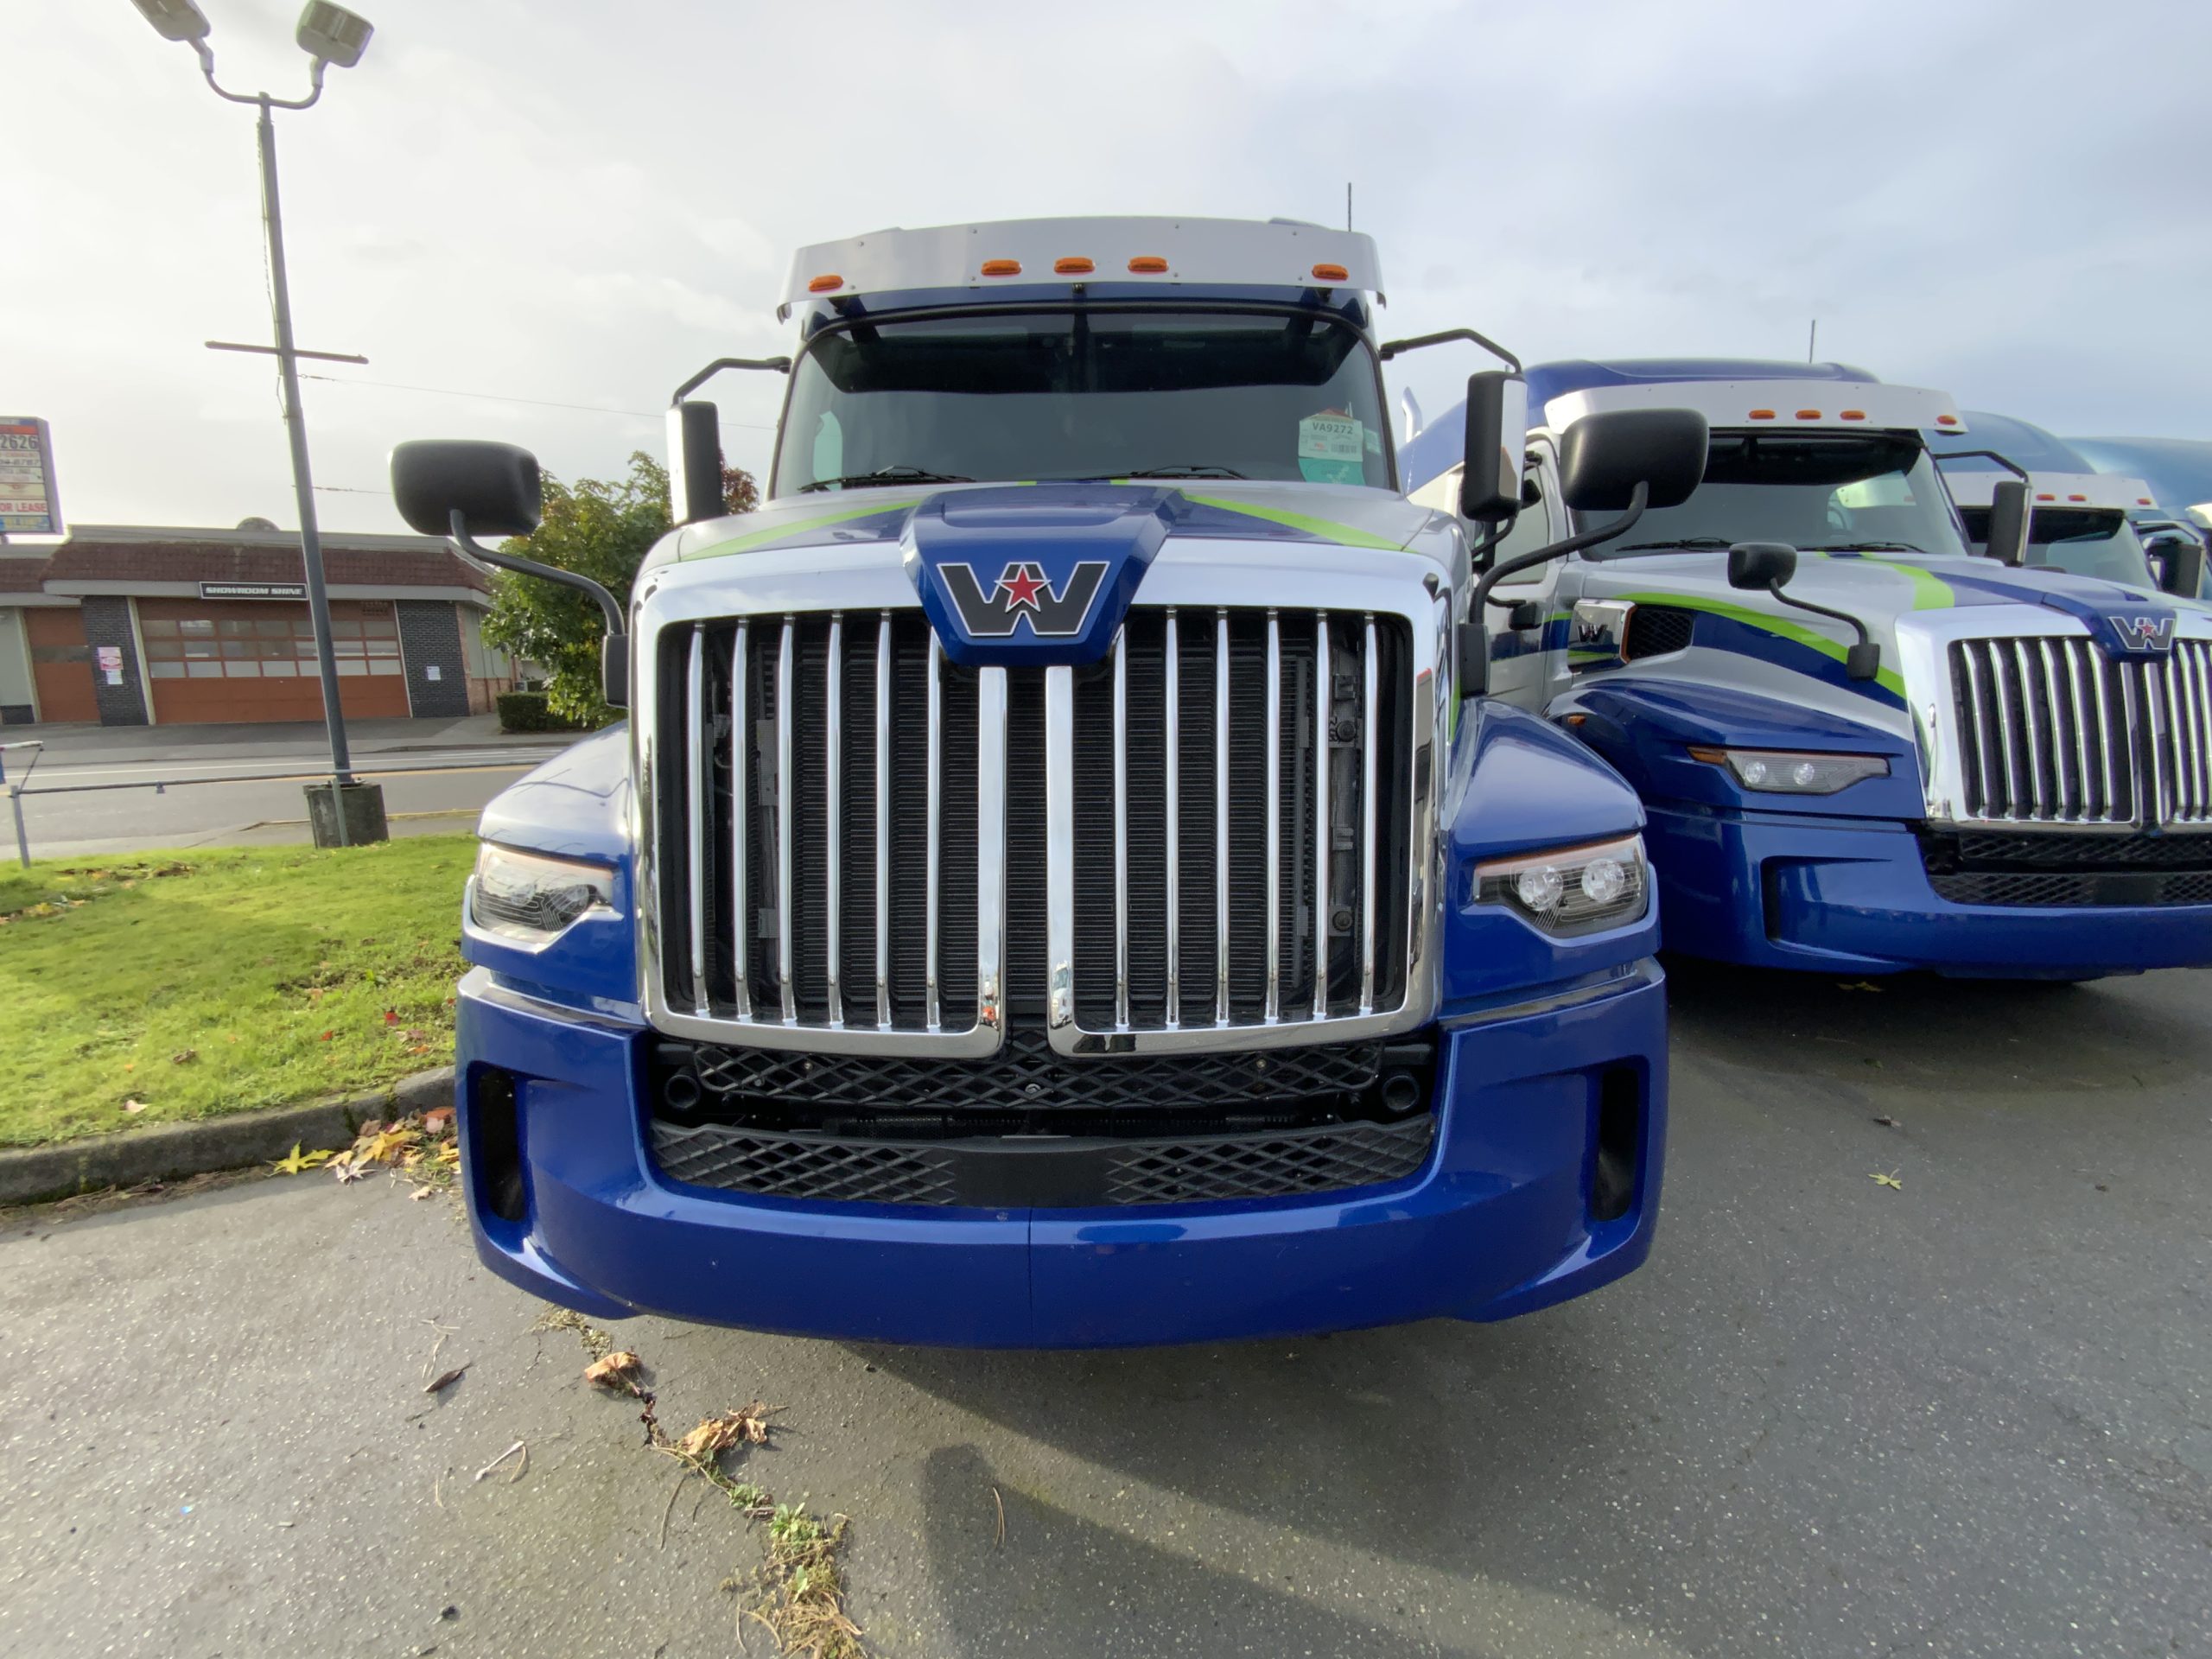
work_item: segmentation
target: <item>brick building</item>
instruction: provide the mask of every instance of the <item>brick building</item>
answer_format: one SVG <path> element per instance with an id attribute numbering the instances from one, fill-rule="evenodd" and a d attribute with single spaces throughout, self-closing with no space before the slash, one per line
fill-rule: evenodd
<path id="1" fill-rule="evenodd" d="M 296 533 L 275 530 L 79 525 L 59 544 L 0 543 L 0 723 L 92 721 L 111 725 L 321 719 L 321 688 Z M 346 715 L 448 718 L 489 710 L 493 695 L 514 683 L 510 660 L 482 642 L 480 626 L 491 601 L 485 577 L 436 539 L 410 536 L 325 534 L 322 545 L 341 698 Z"/>

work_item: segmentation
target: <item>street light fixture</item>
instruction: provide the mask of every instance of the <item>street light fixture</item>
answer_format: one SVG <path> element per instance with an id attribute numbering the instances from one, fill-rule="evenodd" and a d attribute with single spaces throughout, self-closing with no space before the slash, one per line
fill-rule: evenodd
<path id="1" fill-rule="evenodd" d="M 314 630 L 331 759 L 332 783 L 308 788 L 310 817 L 317 845 L 385 839 L 386 832 L 380 787 L 359 782 L 353 772 L 343 717 L 297 371 L 299 356 L 330 354 L 302 353 L 295 345 L 283 241 L 272 111 L 309 108 L 320 99 L 327 67 L 352 67 L 359 61 L 374 29 L 357 14 L 325 0 L 309 0 L 299 19 L 295 39 L 311 59 L 310 91 L 302 99 L 280 99 L 265 92 L 250 94 L 230 92 L 216 82 L 213 53 L 206 41 L 212 27 L 194 0 L 133 0 L 142 15 L 163 39 L 192 45 L 210 88 L 227 101 L 257 106 L 263 206 L 267 231 L 276 344 L 271 351 L 279 362 L 298 512 L 305 582 Z"/>

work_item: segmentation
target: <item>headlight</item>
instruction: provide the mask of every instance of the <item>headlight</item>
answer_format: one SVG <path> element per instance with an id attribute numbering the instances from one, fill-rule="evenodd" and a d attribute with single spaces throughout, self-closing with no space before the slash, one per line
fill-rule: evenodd
<path id="1" fill-rule="evenodd" d="M 1569 936 L 1596 931 L 1638 920 L 1647 910 L 1649 880 L 1641 836 L 1484 861 L 1475 868 L 1472 896 L 1476 903 L 1510 905 L 1551 934 Z"/>
<path id="2" fill-rule="evenodd" d="M 470 898 L 470 918 L 483 931 L 518 943 L 534 945 L 551 940 L 591 909 L 612 907 L 613 872 L 604 867 L 527 853 L 488 842 L 480 844 Z"/>
<path id="3" fill-rule="evenodd" d="M 1741 785 L 1750 791 L 1816 795 L 1833 794 L 1863 779 L 1889 775 L 1890 765 L 1885 756 L 1694 747 L 1688 751 L 1693 759 L 1710 764 L 1725 765 Z"/>

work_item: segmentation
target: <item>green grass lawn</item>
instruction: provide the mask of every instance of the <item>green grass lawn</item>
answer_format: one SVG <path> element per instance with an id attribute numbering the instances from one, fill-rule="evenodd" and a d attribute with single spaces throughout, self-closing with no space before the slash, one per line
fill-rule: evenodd
<path id="1" fill-rule="evenodd" d="M 461 886 L 475 855 L 473 836 L 416 837 L 354 849 L 252 849 L 49 861 L 0 873 L 0 1001 L 7 1037 L 0 1045 L 0 1145 L 23 1145 L 359 1091 L 451 1060 Z"/>

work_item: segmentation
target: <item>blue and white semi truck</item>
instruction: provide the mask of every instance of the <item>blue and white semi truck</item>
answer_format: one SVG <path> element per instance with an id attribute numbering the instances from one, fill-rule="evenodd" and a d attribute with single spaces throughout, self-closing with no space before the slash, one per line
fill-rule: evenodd
<path id="1" fill-rule="evenodd" d="M 1999 557 L 1973 556 L 1923 431 L 1974 433 L 1945 394 L 1888 385 L 1843 365 L 1696 360 L 1547 364 L 1529 369 L 1529 507 L 1491 553 L 1492 690 L 1575 732 L 1638 789 L 1669 949 L 1742 964 L 1865 975 L 1924 969 L 1955 976 L 2075 978 L 2212 962 L 2212 611 L 2149 584 L 2018 568 L 2028 533 L 2026 487 L 2013 480 L 1988 489 Z M 1712 447 L 1703 484 L 1681 506 L 1646 515 L 1631 536 L 1560 562 L 1510 570 L 1518 550 L 1579 527 L 1584 516 L 1558 498 L 1554 457 L 1581 419 L 1656 404 L 1694 407 L 1708 418 Z M 1405 446 L 1414 499 L 1441 504 L 1456 486 L 1457 410 Z"/>
<path id="2" fill-rule="evenodd" d="M 482 1259 L 513 1282 L 598 1319 L 643 1312 L 800 1333 L 977 1346 L 1143 1344 L 1522 1313 L 1592 1289 L 1643 1260 L 1658 1205 L 1667 1089 L 1662 988 L 1636 796 L 1567 733 L 1457 685 L 1471 575 L 1463 527 L 1514 510 L 1526 416 L 1511 375 L 1476 375 L 1471 484 L 1445 512 L 1406 500 L 1383 412 L 1382 357 L 1373 321 L 1383 288 L 1370 238 L 1300 224 L 1107 218 L 889 231 L 800 252 L 783 310 L 799 324 L 791 358 L 714 365 L 785 376 L 785 409 L 763 507 L 724 518 L 714 406 L 679 397 L 672 418 L 677 519 L 626 596 L 606 595 L 607 691 L 631 715 L 520 782 L 489 807 L 465 910 L 457 1069 L 466 1193 Z M 537 464 L 510 445 L 429 442 L 394 451 L 394 493 L 408 521 L 508 567 L 591 586 L 480 544 L 536 522 Z M 1707 441 L 1694 414 L 1658 410 L 1588 423 L 1555 446 L 1564 499 L 1619 524 L 1694 489 Z"/>

